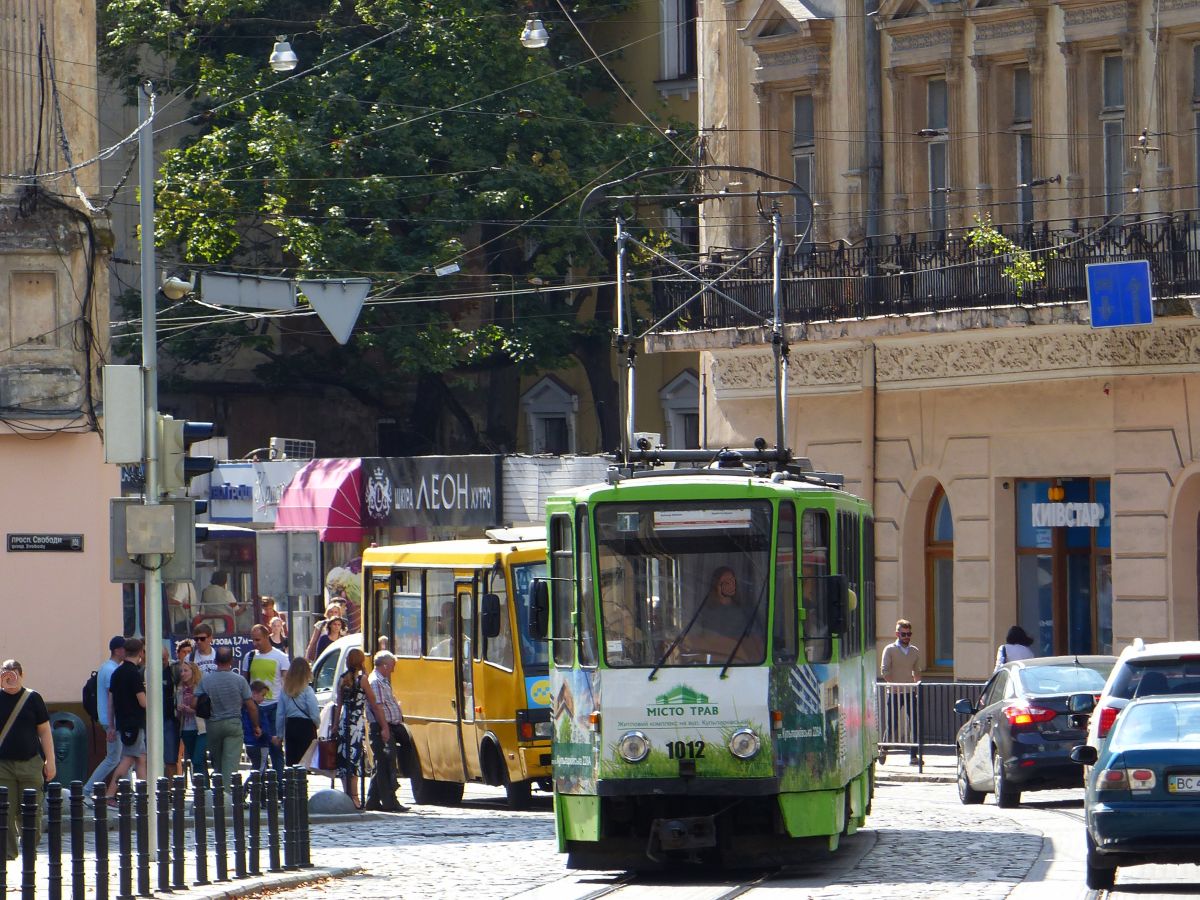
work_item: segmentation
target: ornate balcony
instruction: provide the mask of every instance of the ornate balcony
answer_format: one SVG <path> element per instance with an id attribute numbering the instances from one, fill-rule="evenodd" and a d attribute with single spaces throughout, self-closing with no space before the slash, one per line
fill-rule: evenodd
<path id="1" fill-rule="evenodd" d="M 1046 279 L 1018 296 L 1013 283 L 1002 275 L 1005 259 L 971 248 L 964 234 L 896 237 L 872 246 L 801 246 L 785 253 L 782 271 L 783 320 L 788 324 L 1019 306 L 1042 306 L 1087 300 L 1086 264 L 1147 259 L 1150 263 L 1155 301 L 1200 293 L 1200 217 L 1195 210 L 1122 223 L 1104 219 L 1000 227 L 1002 231 L 1022 248 L 1045 254 Z M 769 323 L 773 317 L 771 253 L 756 253 L 727 275 L 720 277 L 745 251 L 713 249 L 689 266 L 705 281 L 717 280 L 716 287 L 736 303 L 710 289 L 684 307 L 679 307 L 702 287 L 665 265 L 654 272 L 653 315 L 659 333 L 753 326 Z"/>

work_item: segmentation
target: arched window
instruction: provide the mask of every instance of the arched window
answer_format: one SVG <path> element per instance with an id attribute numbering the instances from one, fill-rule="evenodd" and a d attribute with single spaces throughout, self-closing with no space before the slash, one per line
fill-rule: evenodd
<path id="1" fill-rule="evenodd" d="M 954 632 L 953 623 L 954 601 L 953 577 L 954 555 L 954 527 L 950 504 L 944 490 L 939 486 L 931 500 L 926 532 L 925 554 L 926 558 L 926 585 L 927 657 L 932 667 L 952 669 L 954 662 Z"/>

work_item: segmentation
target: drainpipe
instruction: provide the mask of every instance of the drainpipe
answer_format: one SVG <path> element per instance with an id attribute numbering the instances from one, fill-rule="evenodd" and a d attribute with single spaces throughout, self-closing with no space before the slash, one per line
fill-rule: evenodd
<path id="1" fill-rule="evenodd" d="M 876 475 L 876 455 L 877 400 L 875 359 L 876 349 L 874 341 L 870 341 L 864 349 L 863 362 L 864 439 L 863 444 L 864 471 L 861 491 L 863 499 L 874 506 Z"/>
<path id="2" fill-rule="evenodd" d="M 866 162 L 867 166 L 866 235 L 869 246 L 879 234 L 883 194 L 882 95 L 882 77 L 881 34 L 876 21 L 876 15 L 879 9 L 879 0 L 864 0 L 864 29 L 866 84 Z"/>

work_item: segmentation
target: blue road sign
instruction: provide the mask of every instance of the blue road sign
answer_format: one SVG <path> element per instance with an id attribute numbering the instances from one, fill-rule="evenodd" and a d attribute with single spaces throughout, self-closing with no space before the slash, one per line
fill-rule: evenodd
<path id="1" fill-rule="evenodd" d="M 1086 269 L 1088 295 L 1091 317 L 1092 328 L 1148 324 L 1153 320 L 1150 267 L 1148 259 L 1124 262 L 1087 264 Z"/>

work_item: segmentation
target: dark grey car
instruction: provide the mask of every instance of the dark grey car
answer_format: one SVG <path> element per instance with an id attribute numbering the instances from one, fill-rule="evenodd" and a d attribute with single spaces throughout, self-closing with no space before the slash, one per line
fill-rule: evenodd
<path id="1" fill-rule="evenodd" d="M 1019 805 L 1021 792 L 1082 786 L 1081 769 L 1070 757 L 1071 748 L 1086 741 L 1086 732 L 1072 723 L 1066 706 L 1070 694 L 1093 691 L 1098 694 L 1117 659 L 1113 656 L 1046 656 L 1013 662 L 998 669 L 986 683 L 977 706 L 966 699 L 957 700 L 954 710 L 969 717 L 956 737 L 958 793 L 963 804 L 981 803 L 987 793 L 995 793 L 998 806 L 1009 807 Z"/>

